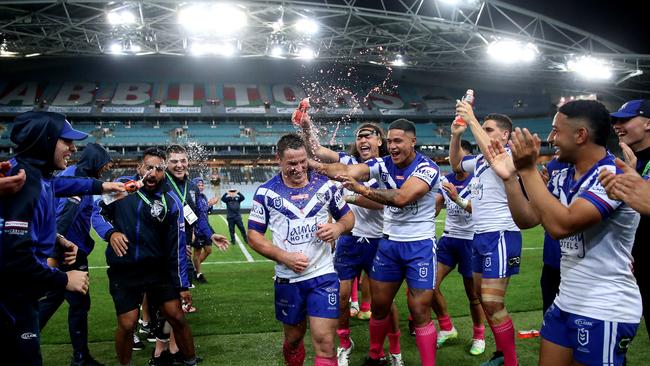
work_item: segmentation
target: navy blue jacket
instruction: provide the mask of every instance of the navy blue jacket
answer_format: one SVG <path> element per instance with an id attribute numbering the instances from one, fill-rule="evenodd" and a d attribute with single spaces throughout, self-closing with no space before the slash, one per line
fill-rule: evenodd
<path id="1" fill-rule="evenodd" d="M 240 219 L 241 217 L 240 208 L 241 202 L 245 201 L 245 197 L 239 191 L 236 196 L 230 196 L 226 193 L 221 197 L 221 201 L 225 203 L 227 208 L 227 218 L 236 219 Z"/>
<path id="2" fill-rule="evenodd" d="M 214 232 L 208 222 L 207 210 L 201 209 L 197 206 L 197 199 L 200 195 L 200 191 L 194 182 L 187 178 L 182 181 L 179 180 L 170 173 L 166 173 L 166 177 L 165 181 L 168 189 L 181 203 L 181 207 L 186 204 L 190 206 L 190 207 L 197 217 L 197 221 L 190 225 L 185 221 L 187 233 L 191 233 L 194 232 L 197 240 L 205 241 L 209 241 Z M 186 245 L 191 245 L 192 239 L 191 235 L 187 235 L 186 240 Z M 172 179 L 176 186 L 180 191 L 180 196 L 171 183 Z M 181 196 L 185 190 L 186 185 L 187 187 L 187 192 L 185 195 L 185 201 Z"/>
<path id="3" fill-rule="evenodd" d="M 185 289 L 189 287 L 189 283 L 187 271 L 187 256 L 185 252 L 185 224 L 180 203 L 169 190 L 168 186 L 161 182 L 157 190 L 150 192 L 143 189 L 139 191 L 151 202 L 150 206 L 136 193 L 107 205 L 101 199 L 95 202 L 92 218 L 92 225 L 100 237 L 109 242 L 111 234 L 118 232 L 123 233 L 129 240 L 127 253 L 122 257 L 118 257 L 109 244 L 106 250 L 106 263 L 113 268 L 124 270 L 136 269 L 141 270 L 167 268 L 172 285 L 179 289 Z M 119 178 L 118 181 L 139 180 L 140 176 Z"/>
<path id="4" fill-rule="evenodd" d="M 91 217 L 93 209 L 93 196 L 89 195 L 84 195 L 58 199 L 56 211 L 57 223 L 57 231 L 78 246 L 79 250 L 83 251 L 86 255 L 90 254 L 94 247 L 94 241 L 90 235 L 91 223 Z M 89 177 L 98 178 L 98 171 L 105 165 L 109 163 L 111 159 L 107 151 L 99 145 L 94 143 L 89 143 L 84 149 L 80 159 L 77 164 L 69 167 L 56 176 L 61 177 L 73 176 L 82 177 Z"/>
<path id="5" fill-rule="evenodd" d="M 102 193 L 101 182 L 93 179 L 72 177 L 52 178 L 52 173 L 55 168 L 53 161 L 56 144 L 65 120 L 61 115 L 52 113 L 35 116 L 24 114 L 16 118 L 11 138 L 18 146 L 16 156 L 10 159 L 12 167 L 8 175 L 15 175 L 21 169 L 25 169 L 26 181 L 22 189 L 14 195 L 0 199 L 0 279 L 0 297 L 14 293 L 23 294 L 30 298 L 39 298 L 46 290 L 63 289 L 67 284 L 67 274 L 47 265 L 47 258 L 53 254 L 56 239 L 55 196 L 65 196 Z"/>

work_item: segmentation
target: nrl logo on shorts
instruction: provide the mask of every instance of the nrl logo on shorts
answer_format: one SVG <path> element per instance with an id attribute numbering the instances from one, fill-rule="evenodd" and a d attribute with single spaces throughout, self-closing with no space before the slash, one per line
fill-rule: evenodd
<path id="1" fill-rule="evenodd" d="M 282 206 L 282 198 L 280 197 L 276 197 L 275 199 L 274 197 L 272 204 L 273 202 L 273 207 L 276 209 L 280 209 Z"/>
<path id="2" fill-rule="evenodd" d="M 337 301 L 337 294 L 335 293 L 330 293 L 328 296 L 328 301 L 331 306 L 336 305 Z"/>
<path id="3" fill-rule="evenodd" d="M 160 215 L 163 211 L 163 206 L 161 202 L 157 200 L 155 200 L 151 206 L 151 210 L 150 212 L 152 216 L 156 218 L 160 221 L 162 221 L 162 217 L 160 217 Z"/>
<path id="4" fill-rule="evenodd" d="M 579 328 L 577 333 L 578 343 L 582 346 L 586 346 L 589 342 L 589 331 L 583 328 Z"/>
<path id="5" fill-rule="evenodd" d="M 427 277 L 428 272 L 428 268 L 426 267 L 422 267 L 419 269 L 419 273 L 420 277 L 425 278 Z"/>
<path id="6" fill-rule="evenodd" d="M 488 256 L 485 260 L 485 267 L 490 267 L 491 265 L 491 258 L 489 257 Z"/>

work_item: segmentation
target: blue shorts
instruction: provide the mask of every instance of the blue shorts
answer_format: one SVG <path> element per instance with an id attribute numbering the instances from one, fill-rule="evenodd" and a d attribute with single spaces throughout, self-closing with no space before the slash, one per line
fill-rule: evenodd
<path id="1" fill-rule="evenodd" d="M 521 232 L 517 231 L 499 231 L 495 232 L 487 232 L 474 235 L 472 246 L 472 266 L 473 272 L 482 274 L 482 278 L 503 278 L 518 274 L 520 269 L 522 242 Z"/>
<path id="2" fill-rule="evenodd" d="M 541 336 L 546 340 L 555 344 L 572 349 L 574 361 L 584 365 L 621 365 L 623 361 L 629 345 L 637 331 L 639 323 L 622 323 L 599 320 L 563 311 L 554 304 L 549 307 L 544 315 Z"/>
<path id="3" fill-rule="evenodd" d="M 291 283 L 284 279 L 276 278 L 275 285 L 275 305 L 276 319 L 284 324 L 295 325 L 300 323 L 305 320 L 306 316 L 336 319 L 339 317 L 339 281 L 335 273 L 330 273 L 303 281 Z"/>
<path id="4" fill-rule="evenodd" d="M 364 269 L 366 273 L 370 273 L 373 260 L 376 254 L 380 238 L 369 238 L 346 235 L 341 235 L 336 244 L 336 249 L 334 261 L 334 265 L 340 280 L 348 280 L 353 279 L 359 276 Z"/>
<path id="5" fill-rule="evenodd" d="M 446 265 L 453 269 L 458 263 L 458 272 L 465 278 L 472 278 L 472 239 L 463 239 L 446 236 L 443 236 L 437 244 L 436 255 L 438 262 Z"/>
<path id="6" fill-rule="evenodd" d="M 387 239 L 380 239 L 378 249 L 369 276 L 374 280 L 385 282 L 402 282 L 405 277 L 409 288 L 416 288 L 430 290 L 435 288 L 436 267 L 435 252 L 435 239 L 428 239 L 416 241 L 404 242 Z"/>

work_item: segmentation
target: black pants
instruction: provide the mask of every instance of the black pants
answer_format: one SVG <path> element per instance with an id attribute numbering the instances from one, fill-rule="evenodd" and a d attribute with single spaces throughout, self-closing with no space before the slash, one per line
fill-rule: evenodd
<path id="1" fill-rule="evenodd" d="M 40 347 L 40 335 L 38 317 L 38 301 L 32 297 L 28 298 L 16 293 L 12 293 L 10 297 L 0 298 L 0 344 L 4 352 L 2 352 L 2 364 L 10 366 L 39 366 L 43 365 Z"/>
<path id="2" fill-rule="evenodd" d="M 553 303 L 555 298 L 559 292 L 560 278 L 560 270 L 551 266 L 544 264 L 540 281 L 541 288 L 542 292 L 543 306 L 543 314 Z"/>
<path id="3" fill-rule="evenodd" d="M 635 265 L 634 269 L 634 273 L 640 292 L 642 300 L 643 310 L 643 315 L 648 333 L 650 339 L 650 269 L 645 268 L 641 265 Z"/>
<path id="4" fill-rule="evenodd" d="M 240 232 L 245 243 L 249 243 L 247 241 L 246 231 L 243 224 L 242 219 L 241 217 L 232 218 L 228 217 L 227 220 L 231 239 L 231 243 L 234 244 L 236 243 L 235 238 L 235 225 L 236 225 Z"/>
<path id="5" fill-rule="evenodd" d="M 47 323 L 61 305 L 64 299 L 68 302 L 69 306 L 68 313 L 68 323 L 70 339 L 72 344 L 74 358 L 79 360 L 89 356 L 88 345 L 88 313 L 90 309 L 91 302 L 89 292 L 84 295 L 78 292 L 67 291 L 62 289 L 47 292 L 44 298 L 39 301 L 39 323 L 40 329 L 43 329 Z M 87 254 L 80 250 L 78 250 L 76 262 L 71 266 L 60 266 L 63 271 L 78 270 L 88 272 Z"/>

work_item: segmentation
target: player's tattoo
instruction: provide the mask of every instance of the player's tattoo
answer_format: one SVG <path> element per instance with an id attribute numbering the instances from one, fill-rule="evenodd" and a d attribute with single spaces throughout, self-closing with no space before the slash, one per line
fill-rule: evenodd
<path id="1" fill-rule="evenodd" d="M 367 187 L 360 192 L 364 197 L 371 199 L 376 202 L 386 205 L 395 206 L 395 198 L 398 194 L 398 191 L 393 189 L 374 189 Z"/>

